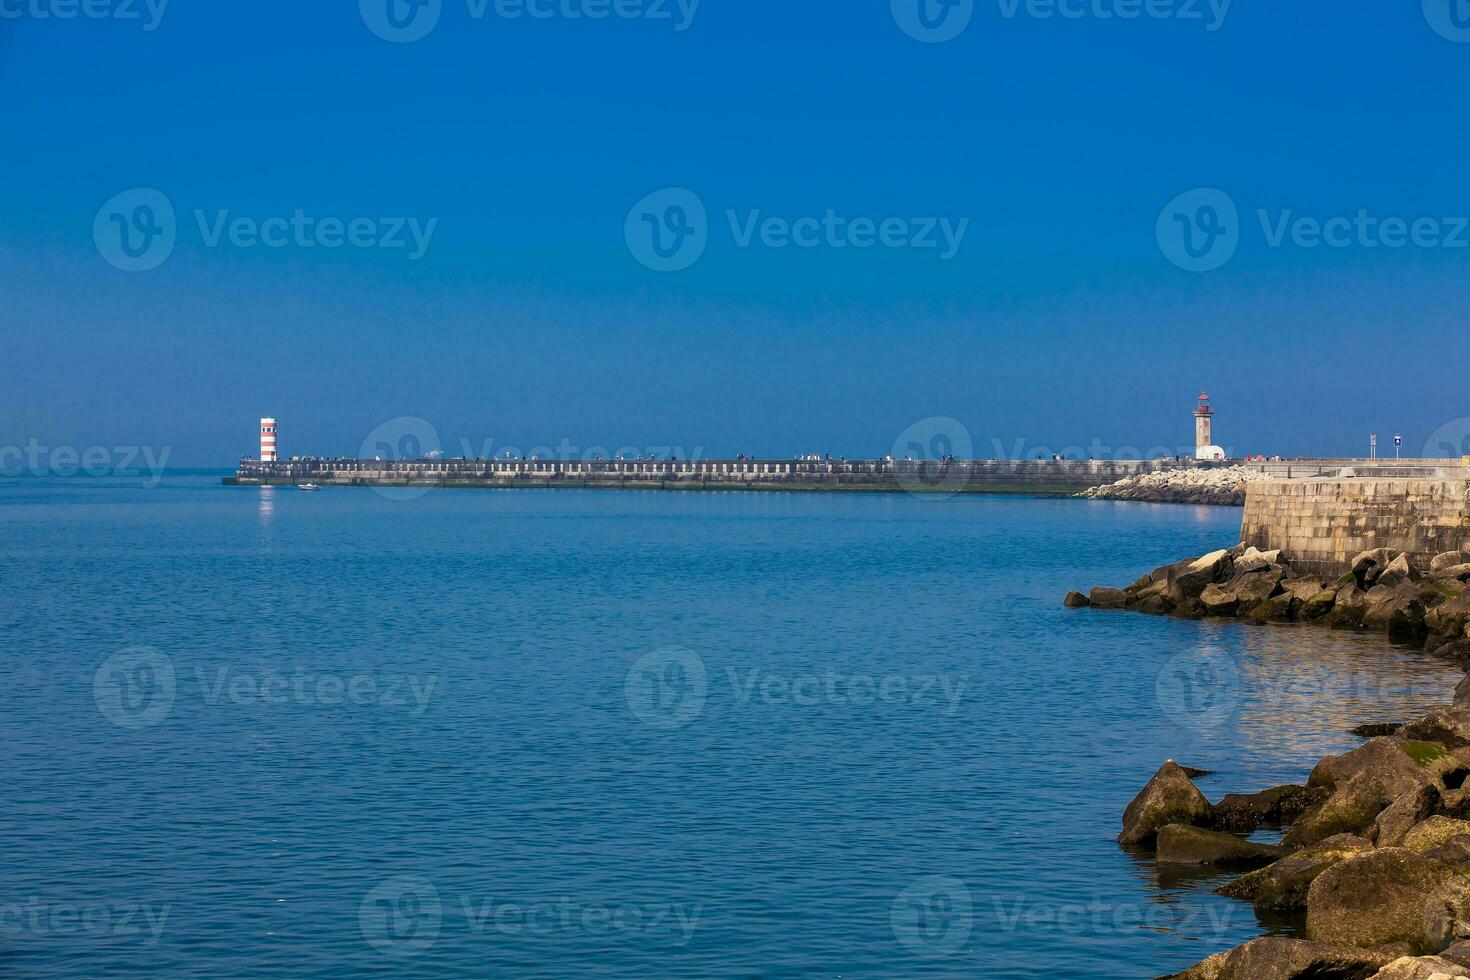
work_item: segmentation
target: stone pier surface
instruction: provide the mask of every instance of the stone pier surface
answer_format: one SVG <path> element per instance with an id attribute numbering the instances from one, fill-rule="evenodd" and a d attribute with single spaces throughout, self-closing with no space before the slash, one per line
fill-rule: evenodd
<path id="1" fill-rule="evenodd" d="M 224 480 L 227 485 L 293 485 L 309 482 L 324 486 L 409 486 L 420 487 L 672 489 L 697 490 L 797 490 L 937 493 L 1024 493 L 1062 496 L 1129 477 L 1169 470 L 1208 468 L 1219 464 L 1173 459 L 1138 461 L 1005 460 L 973 461 L 837 460 L 798 460 L 590 461 L 437 459 L 398 461 L 306 458 L 274 462 L 243 459 L 235 475 Z"/>
<path id="2" fill-rule="evenodd" d="M 1242 543 L 1266 551 L 1279 550 L 1291 559 L 1292 567 L 1325 576 L 1348 572 L 1355 556 L 1374 548 L 1387 548 L 1406 554 L 1414 565 L 1425 568 L 1434 556 L 1470 547 L 1470 469 L 1454 468 L 1418 471 L 1406 467 L 1402 477 L 1380 468 L 1370 476 L 1259 481 L 1249 485 L 1242 527 Z"/>

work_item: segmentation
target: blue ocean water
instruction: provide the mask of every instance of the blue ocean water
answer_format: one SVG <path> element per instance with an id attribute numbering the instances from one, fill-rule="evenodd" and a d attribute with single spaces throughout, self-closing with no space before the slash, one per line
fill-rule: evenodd
<path id="1" fill-rule="evenodd" d="M 1357 743 L 1344 729 L 1444 700 L 1459 671 L 1368 637 L 1062 609 L 1066 589 L 1127 582 L 1160 563 L 1234 542 L 1239 510 L 1008 498 L 551 491 L 437 491 L 404 501 L 369 491 L 223 488 L 214 473 L 164 479 L 0 480 L 4 820 L 0 832 L 0 974 L 10 977 L 781 976 L 1151 977 L 1292 921 L 1260 923 L 1249 907 L 1210 895 L 1221 876 L 1171 874 L 1113 844 L 1123 807 L 1165 757 L 1216 771 L 1199 782 L 1212 797 L 1301 779 L 1318 756 Z"/>

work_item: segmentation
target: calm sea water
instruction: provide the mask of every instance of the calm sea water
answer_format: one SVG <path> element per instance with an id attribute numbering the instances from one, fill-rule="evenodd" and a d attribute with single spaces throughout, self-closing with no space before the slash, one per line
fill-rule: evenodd
<path id="1" fill-rule="evenodd" d="M 1300 780 L 1318 756 L 1356 744 L 1344 729 L 1442 701 L 1459 672 L 1370 638 L 1062 609 L 1066 589 L 1129 581 L 1152 566 L 1234 541 L 1238 510 L 1029 499 L 448 490 L 400 501 L 366 490 L 231 489 L 196 473 L 148 489 L 132 479 L 0 481 L 4 819 L 0 828 L 0 974 L 17 977 L 784 976 L 1151 977 L 1290 922 L 1260 923 L 1248 907 L 1209 895 L 1219 876 L 1166 874 L 1113 844 L 1122 808 L 1165 757 L 1218 772 L 1200 783 L 1211 796 Z"/>

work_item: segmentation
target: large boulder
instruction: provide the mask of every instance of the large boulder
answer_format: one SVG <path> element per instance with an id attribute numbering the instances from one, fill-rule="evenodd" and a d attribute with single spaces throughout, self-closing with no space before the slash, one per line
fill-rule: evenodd
<path id="1" fill-rule="evenodd" d="M 1418 586 L 1410 582 L 1397 585 L 1377 584 L 1367 592 L 1367 608 L 1363 617 L 1363 625 L 1370 629 L 1388 632 L 1391 638 L 1409 641 L 1420 640 L 1427 634 L 1426 619 L 1428 608 Z"/>
<path id="2" fill-rule="evenodd" d="M 1361 627 L 1368 608 L 1367 594 L 1354 581 L 1338 586 L 1335 594 L 1333 610 L 1326 621 L 1329 626 L 1340 629 L 1356 629 Z"/>
<path id="3" fill-rule="evenodd" d="M 1448 585 L 1453 589 L 1463 586 L 1470 581 L 1470 563 L 1444 567 L 1430 573 L 1430 578 L 1432 582 Z"/>
<path id="4" fill-rule="evenodd" d="M 1293 848 L 1313 844 L 1339 834 L 1358 834 L 1373 826 L 1376 819 L 1387 803 L 1383 783 L 1371 773 L 1361 772 L 1337 787 L 1325 802 L 1308 810 L 1302 815 L 1283 839 L 1283 845 Z"/>
<path id="5" fill-rule="evenodd" d="M 1368 980 L 1454 980 L 1465 977 L 1464 968 L 1460 963 L 1437 956 L 1402 957 L 1391 962 L 1381 970 L 1371 976 Z"/>
<path id="6" fill-rule="evenodd" d="M 1212 807 L 1210 826 L 1216 830 L 1238 833 L 1252 832 L 1263 823 L 1277 825 L 1291 823 L 1310 807 L 1324 801 L 1331 793 L 1325 788 L 1314 789 L 1296 785 L 1282 785 L 1253 794 L 1228 794 Z"/>
<path id="7" fill-rule="evenodd" d="M 1102 609 L 1121 609 L 1125 607 L 1129 598 L 1127 593 L 1122 590 L 1100 587 L 1091 590 L 1089 597 L 1090 605 L 1095 608 Z"/>
<path id="8" fill-rule="evenodd" d="M 1167 864 L 1216 865 L 1223 867 L 1258 867 L 1272 863 L 1284 854 L 1282 847 L 1251 842 L 1231 834 L 1183 824 L 1171 824 L 1158 830 L 1156 843 L 1157 861 Z"/>
<path id="9" fill-rule="evenodd" d="M 1470 553 L 1462 550 L 1456 550 L 1434 556 L 1429 563 L 1429 569 L 1431 573 L 1441 571 L 1451 567 L 1470 564 Z"/>
<path id="10" fill-rule="evenodd" d="M 1123 829 L 1117 839 L 1120 844 L 1132 846 L 1146 846 L 1154 843 L 1159 830 L 1168 825 L 1177 823 L 1194 824 L 1207 822 L 1210 811 L 1210 803 L 1190 780 L 1184 769 L 1170 759 L 1155 774 L 1126 808 L 1123 817 Z"/>
<path id="11" fill-rule="evenodd" d="M 1465 636 L 1467 626 L 1470 622 L 1470 590 L 1458 596 L 1427 610 L 1425 614 L 1425 627 L 1431 635 L 1449 640 Z"/>
<path id="12" fill-rule="evenodd" d="M 1183 972 L 1160 980 L 1308 980 L 1366 980 L 1393 960 L 1393 956 L 1377 951 L 1277 937 L 1263 937 L 1211 957 Z"/>
<path id="13" fill-rule="evenodd" d="M 1328 868 L 1355 854 L 1371 851 L 1374 845 L 1363 837 L 1341 833 L 1282 858 L 1271 865 L 1249 873 L 1218 888 L 1217 893 L 1229 897 L 1251 901 L 1258 910 L 1287 911 L 1305 909 L 1308 887 L 1315 878 Z"/>
<path id="14" fill-rule="evenodd" d="M 1437 785 L 1426 784 L 1397 798 L 1376 817 L 1372 839 L 1378 847 L 1402 846 L 1405 836 L 1419 824 L 1438 812 L 1443 805 L 1443 794 Z"/>
<path id="15" fill-rule="evenodd" d="M 1167 581 L 1170 590 L 1180 598 L 1198 598 L 1208 585 L 1220 582 L 1230 575 L 1234 560 L 1227 550 L 1219 550 L 1188 562 L 1183 562 L 1170 568 Z"/>
<path id="16" fill-rule="evenodd" d="M 1352 562 L 1351 571 L 1359 587 L 1365 591 L 1373 585 L 1381 574 L 1398 555 L 1397 551 L 1387 548 L 1378 548 L 1362 552 L 1355 556 Z"/>
<path id="17" fill-rule="evenodd" d="M 1457 835 L 1438 845 L 1421 852 L 1424 857 L 1446 865 L 1462 873 L 1470 873 L 1470 835 Z M 1470 945 L 1467 945 L 1467 952 L 1470 952 Z"/>
<path id="18" fill-rule="evenodd" d="M 1407 723 L 1400 731 L 1400 736 L 1406 739 L 1439 744 L 1449 748 L 1470 747 L 1470 704 L 1454 704 L 1435 709 L 1423 716 Z"/>
<path id="19" fill-rule="evenodd" d="M 1091 605 L 1088 597 L 1076 591 L 1070 591 L 1064 598 L 1063 603 L 1066 608 L 1085 608 Z"/>
<path id="20" fill-rule="evenodd" d="M 1280 549 L 1264 552 L 1259 550 L 1252 546 L 1247 548 L 1245 552 L 1234 561 L 1234 571 L 1238 574 L 1247 574 L 1264 570 L 1275 564 L 1280 564 L 1281 554 Z"/>
<path id="21" fill-rule="evenodd" d="M 1470 879 L 1407 848 L 1383 848 L 1349 857 L 1322 872 L 1309 886 L 1307 900 L 1307 935 L 1312 941 L 1363 947 L 1376 947 L 1402 943 L 1414 954 L 1436 953 L 1457 938 L 1462 928 L 1470 927 Z"/>
<path id="22" fill-rule="evenodd" d="M 1370 773 L 1379 779 L 1386 793 L 1385 805 L 1421 785 L 1437 782 L 1440 761 L 1447 754 L 1437 746 L 1415 745 L 1396 737 L 1377 737 L 1342 755 L 1325 757 L 1313 768 L 1307 786 L 1335 789 L 1359 773 Z"/>
<path id="23" fill-rule="evenodd" d="M 1239 600 L 1234 591 L 1226 586 L 1219 584 L 1211 584 L 1204 589 L 1199 598 L 1207 615 L 1228 617 L 1236 614 L 1239 604 Z"/>
<path id="24" fill-rule="evenodd" d="M 1420 577 L 1418 570 L 1411 564 L 1407 555 L 1399 554 L 1390 562 L 1378 576 L 1375 582 L 1375 586 L 1397 587 L 1402 584 L 1419 581 Z"/>
<path id="25" fill-rule="evenodd" d="M 1402 846 L 1413 851 L 1424 852 L 1445 844 L 1458 836 L 1470 834 L 1470 822 L 1441 815 L 1433 815 L 1413 827 L 1402 837 Z"/>
<path id="26" fill-rule="evenodd" d="M 1238 612 L 1248 613 L 1257 605 L 1281 593 L 1281 583 L 1285 575 L 1286 570 L 1280 566 L 1271 566 L 1264 570 L 1236 577 L 1231 580 L 1230 587 L 1238 599 Z"/>

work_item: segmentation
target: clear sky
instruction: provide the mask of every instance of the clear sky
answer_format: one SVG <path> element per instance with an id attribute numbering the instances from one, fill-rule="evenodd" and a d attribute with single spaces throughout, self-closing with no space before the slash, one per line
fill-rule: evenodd
<path id="1" fill-rule="evenodd" d="M 1470 435 L 1467 359 L 1470 13 L 1437 0 L 1234 0 L 975 0 L 950 10 L 931 0 L 701 0 L 451 0 L 361 0 L 219 2 L 119 0 L 51 0 L 0 0 L 0 78 L 7 94 L 0 170 L 0 328 L 8 367 L 0 391 L 0 446 L 167 446 L 176 465 L 226 465 L 255 448 L 258 417 L 279 417 L 283 453 L 355 454 L 374 427 L 398 415 L 429 419 L 452 456 L 471 446 L 683 446 L 686 455 L 884 454 L 907 427 L 934 415 L 960 420 L 980 457 L 1063 447 L 1176 447 L 1192 444 L 1192 399 L 1207 386 L 1218 404 L 1217 441 L 1238 453 L 1347 454 L 1365 451 L 1368 431 L 1402 432 L 1413 455 L 1443 425 L 1456 441 Z M 1327 246 L 1296 220 L 1338 221 Z M 653 230 L 686 250 L 663 258 L 651 247 Z"/>

